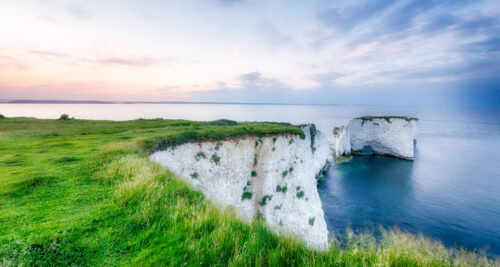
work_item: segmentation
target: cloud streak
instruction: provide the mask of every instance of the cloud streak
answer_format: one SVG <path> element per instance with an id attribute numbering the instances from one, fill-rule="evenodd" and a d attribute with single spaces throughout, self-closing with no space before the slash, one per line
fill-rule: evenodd
<path id="1" fill-rule="evenodd" d="M 98 83 L 103 95 L 109 96 L 105 91 L 130 90 L 130 96 L 168 98 L 183 97 L 183 100 L 257 102 L 365 103 L 382 104 L 392 97 L 395 103 L 407 103 L 407 94 L 424 103 L 430 99 L 442 99 L 447 93 L 451 100 L 456 94 L 469 95 L 469 88 L 476 88 L 478 96 L 488 96 L 495 100 L 494 90 L 500 91 L 500 8 L 496 0 L 430 0 L 288 1 L 282 0 L 261 2 L 238 0 L 152 1 L 145 5 L 136 1 L 126 1 L 120 4 L 110 1 L 87 1 L 83 4 L 70 4 L 61 0 L 52 0 L 44 4 L 36 0 L 26 0 L 25 5 L 13 1 L 0 10 L 0 36 L 7 36 L 0 45 L 0 81 L 4 86 L 25 86 L 50 83 L 46 90 L 57 90 L 59 94 L 67 84 L 81 84 L 78 89 Z M 30 94 L 27 88 L 18 95 Z M 67 96 L 73 93 L 69 86 Z M 14 35 L 11 25 L 16 25 Z M 436 93 L 425 88 L 433 88 Z M 90 90 L 97 94 L 101 91 Z"/>

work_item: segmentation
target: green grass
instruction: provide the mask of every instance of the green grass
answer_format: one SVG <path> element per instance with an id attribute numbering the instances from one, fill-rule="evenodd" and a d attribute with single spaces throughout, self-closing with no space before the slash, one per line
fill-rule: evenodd
<path id="1" fill-rule="evenodd" d="M 366 121 L 371 121 L 375 119 L 383 119 L 387 121 L 389 123 L 391 123 L 391 119 L 403 119 L 409 122 L 409 121 L 414 120 L 418 121 L 420 119 L 416 118 L 403 116 L 364 116 L 355 118 L 356 119 L 362 120 L 362 124 L 363 126 Z M 334 130 L 335 132 L 335 129 Z"/>
<path id="2" fill-rule="evenodd" d="M 279 237 L 270 231 L 259 218 L 249 225 L 241 222 L 232 210 L 220 210 L 200 193 L 192 190 L 168 171 L 149 161 L 147 157 L 150 151 L 190 140 L 230 138 L 247 134 L 266 135 L 284 133 L 301 134 L 300 129 L 287 124 L 231 122 L 220 123 L 158 120 L 139 120 L 122 122 L 71 120 L 39 120 L 27 118 L 5 118 L 0 121 L 0 266 L 56 266 L 60 265 L 105 266 L 123 265 L 152 266 L 164 265 L 179 266 L 369 266 L 445 266 L 460 265 L 483 266 L 498 264 L 477 253 L 448 249 L 439 242 L 395 230 L 383 230 L 381 240 L 375 240 L 371 234 L 348 234 L 344 242 L 332 240 L 330 251 L 320 252 L 309 250 L 302 244 L 289 238 Z"/>
<path id="3" fill-rule="evenodd" d="M 353 156 L 341 156 L 343 157 L 338 157 L 333 160 L 337 163 L 340 163 L 347 162 L 353 159 Z"/>

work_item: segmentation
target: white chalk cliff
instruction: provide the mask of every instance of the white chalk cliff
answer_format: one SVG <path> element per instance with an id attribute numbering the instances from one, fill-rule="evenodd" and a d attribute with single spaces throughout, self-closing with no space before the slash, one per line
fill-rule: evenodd
<path id="1" fill-rule="evenodd" d="M 386 155 L 398 157 L 406 159 L 414 159 L 414 142 L 416 138 L 417 130 L 417 119 L 397 116 L 371 117 L 366 117 L 356 118 L 350 121 L 346 127 L 335 127 L 333 136 L 330 145 L 336 157 L 349 155 L 351 152 L 356 153 L 363 153 L 364 148 L 368 147 L 376 154 Z"/>
<path id="2" fill-rule="evenodd" d="M 348 156 L 351 154 L 350 136 L 346 126 L 340 126 L 338 127 L 334 127 L 333 133 L 333 137 L 331 140 L 330 146 L 333 151 L 335 157 Z"/>
<path id="3" fill-rule="evenodd" d="M 239 216 L 246 221 L 250 221 L 261 213 L 267 225 L 277 233 L 298 238 L 306 242 L 309 247 L 320 249 L 328 249 L 328 233 L 321 202 L 317 189 L 316 177 L 331 155 L 327 139 L 323 134 L 306 126 L 303 130 L 305 135 L 305 139 L 293 134 L 284 134 L 263 137 L 253 136 L 236 137 L 223 140 L 194 143 L 186 143 L 153 153 L 150 158 L 180 176 L 210 199 L 223 206 L 234 207 Z"/>

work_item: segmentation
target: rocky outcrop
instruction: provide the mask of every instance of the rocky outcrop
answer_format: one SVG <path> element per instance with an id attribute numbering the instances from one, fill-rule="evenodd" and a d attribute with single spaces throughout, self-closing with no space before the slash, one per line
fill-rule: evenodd
<path id="1" fill-rule="evenodd" d="M 330 145 L 335 152 L 336 157 L 348 155 L 350 152 L 360 154 L 367 153 L 367 150 L 375 154 L 391 156 L 407 159 L 414 159 L 414 144 L 416 137 L 418 119 L 398 116 L 384 116 L 380 117 L 366 116 L 351 120 L 346 127 L 336 127 Z"/>
<path id="2" fill-rule="evenodd" d="M 333 132 L 333 137 L 331 141 L 330 146 L 333 151 L 335 157 L 349 156 L 351 153 L 350 136 L 346 126 L 341 126 L 337 127 L 334 127 Z"/>
<path id="3" fill-rule="evenodd" d="M 292 134 L 284 134 L 264 137 L 252 136 L 236 137 L 224 140 L 195 143 L 186 143 L 153 153 L 149 158 L 181 176 L 196 189 L 201 191 L 210 199 L 226 207 L 233 207 L 243 220 L 249 221 L 258 216 L 262 216 L 270 228 L 280 234 L 297 237 L 313 248 L 324 249 L 328 248 L 328 233 L 315 178 L 327 161 L 330 154 L 328 143 L 324 135 L 316 131 L 314 127 L 306 127 L 302 129 L 306 135 L 304 139 Z"/>

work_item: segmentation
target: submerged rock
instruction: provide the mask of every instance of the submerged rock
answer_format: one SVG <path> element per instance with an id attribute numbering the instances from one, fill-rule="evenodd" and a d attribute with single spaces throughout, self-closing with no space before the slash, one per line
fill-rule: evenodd
<path id="1" fill-rule="evenodd" d="M 262 216 L 270 228 L 280 234 L 296 237 L 306 242 L 309 247 L 320 249 L 328 249 L 328 233 L 320 198 L 317 189 L 316 177 L 322 170 L 330 155 L 327 139 L 324 135 L 309 126 L 302 128 L 306 138 L 300 139 L 299 135 L 285 134 L 264 137 L 252 136 L 237 137 L 224 140 L 195 143 L 187 143 L 154 153 L 149 157 L 180 176 L 197 189 L 203 192 L 208 198 L 225 207 L 233 207 L 242 219 L 249 222 L 258 216 Z"/>
<path id="2" fill-rule="evenodd" d="M 399 116 L 383 116 L 379 117 L 369 116 L 352 119 L 346 127 L 335 127 L 332 139 L 330 145 L 334 152 L 335 157 L 347 156 L 351 153 L 360 154 L 372 153 L 377 154 L 397 157 L 407 159 L 414 159 L 414 145 L 416 141 L 417 125 L 419 119 Z"/>

